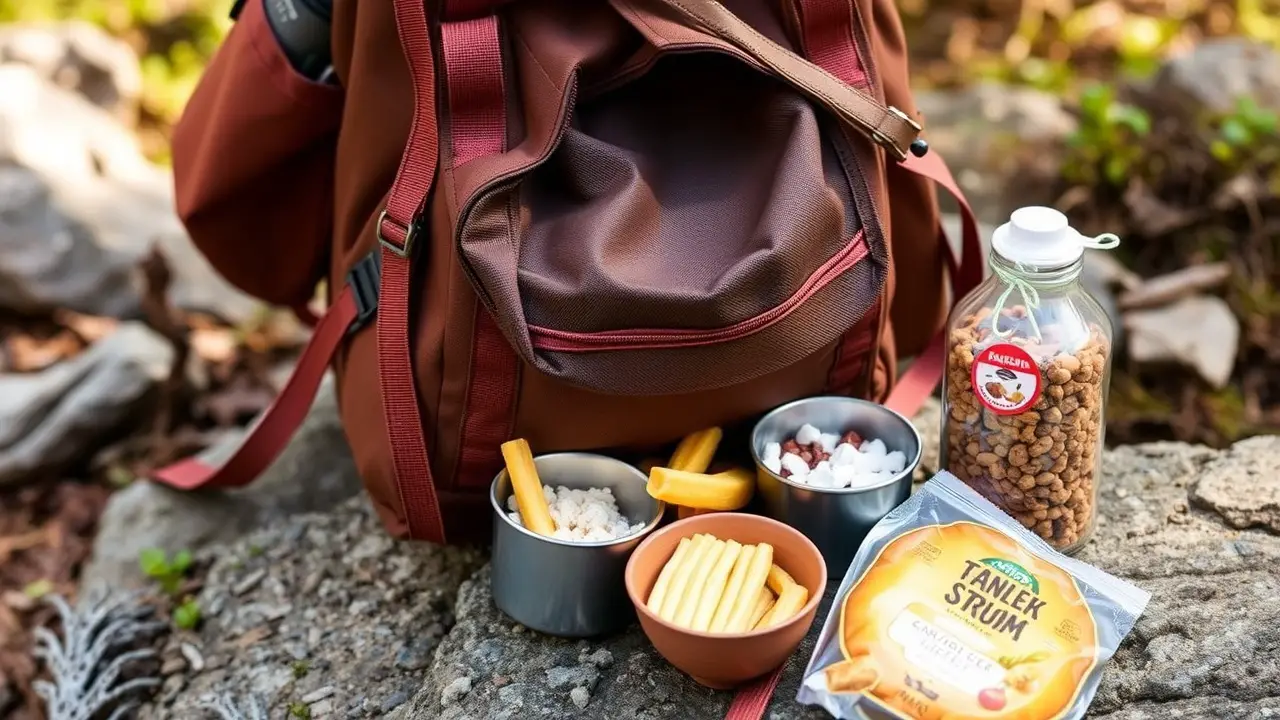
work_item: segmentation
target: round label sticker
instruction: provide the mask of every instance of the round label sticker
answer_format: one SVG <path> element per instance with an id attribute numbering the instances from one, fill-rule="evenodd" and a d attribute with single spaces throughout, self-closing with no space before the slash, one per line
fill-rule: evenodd
<path id="1" fill-rule="evenodd" d="M 999 343 L 982 350 L 975 358 L 972 367 L 971 381 L 976 396 L 983 405 L 996 414 L 1009 415 L 1021 413 L 1031 407 L 1038 399 L 1041 383 L 1040 372 L 1035 362 L 1025 350 L 1013 344 Z"/>

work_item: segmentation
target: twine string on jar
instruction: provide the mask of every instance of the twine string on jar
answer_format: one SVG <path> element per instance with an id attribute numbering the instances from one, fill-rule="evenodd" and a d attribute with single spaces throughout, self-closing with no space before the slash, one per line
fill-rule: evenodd
<path id="1" fill-rule="evenodd" d="M 1039 293 L 1031 281 L 1035 271 L 1015 262 L 1013 270 L 992 262 L 991 267 L 993 274 L 1001 280 L 1005 287 L 996 302 L 992 317 L 992 331 L 998 337 L 1004 338 L 1013 334 L 1017 327 L 1010 327 L 1003 331 L 998 327 L 1007 301 L 1015 289 L 1019 292 L 1028 311 L 1027 315 L 1037 342 L 1043 340 L 1035 313 L 1040 304 Z M 1105 233 L 1094 238 L 1081 237 L 1082 246 L 1089 249 L 1109 250 L 1119 246 L 1120 240 L 1116 234 Z"/>

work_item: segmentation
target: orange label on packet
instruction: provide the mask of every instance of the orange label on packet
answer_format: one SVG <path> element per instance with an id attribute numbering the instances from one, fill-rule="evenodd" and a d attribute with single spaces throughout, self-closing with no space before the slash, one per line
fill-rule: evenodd
<path id="1" fill-rule="evenodd" d="M 1010 536 L 975 523 L 960 520 L 951 524 L 922 526 L 889 542 L 847 594 L 840 609 L 839 642 L 844 660 L 825 668 L 825 683 L 830 693 L 860 693 L 901 716 L 921 720 L 1047 720 L 1065 716 L 1072 707 L 1099 658 L 1096 620 L 1070 573 L 1029 553 Z"/>

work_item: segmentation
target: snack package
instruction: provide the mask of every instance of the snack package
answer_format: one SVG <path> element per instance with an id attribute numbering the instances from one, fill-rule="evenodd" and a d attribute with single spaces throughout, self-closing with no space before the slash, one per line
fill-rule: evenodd
<path id="1" fill-rule="evenodd" d="M 1060 553 L 948 472 L 941 472 L 872 529 L 851 564 L 827 618 L 796 700 L 822 707 L 838 718 L 895 717 L 929 720 L 1051 720 L 1084 718 L 1104 666 L 1145 607 L 1151 595 L 1139 588 Z"/>

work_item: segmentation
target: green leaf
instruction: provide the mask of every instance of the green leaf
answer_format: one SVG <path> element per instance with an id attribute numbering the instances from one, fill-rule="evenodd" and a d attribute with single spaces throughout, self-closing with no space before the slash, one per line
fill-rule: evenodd
<path id="1" fill-rule="evenodd" d="M 1249 145 L 1253 138 L 1253 134 L 1245 123 L 1239 117 L 1228 117 L 1223 122 L 1220 128 L 1220 136 L 1225 142 L 1234 147 L 1245 147 Z"/>
<path id="2" fill-rule="evenodd" d="M 1113 105 L 1109 120 L 1114 123 L 1128 128 L 1135 134 L 1139 136 L 1146 136 L 1151 131 L 1151 123 L 1149 115 L 1144 111 L 1131 105 L 1123 104 Z"/>
<path id="3" fill-rule="evenodd" d="M 1114 89 L 1110 86 L 1102 84 L 1091 84 L 1083 89 L 1081 93 L 1080 106 L 1083 113 L 1088 117 L 1099 119 L 1106 117 L 1108 107 L 1114 99 Z"/>
<path id="4" fill-rule="evenodd" d="M 23 589 L 23 594 L 32 599 L 39 599 L 52 592 L 54 588 L 53 583 L 47 579 L 40 579 L 27 584 Z"/>
<path id="5" fill-rule="evenodd" d="M 1229 163 L 1234 159 L 1234 151 L 1230 145 L 1221 139 L 1215 139 L 1210 146 L 1210 151 L 1214 158 L 1224 164 Z"/>
<path id="6" fill-rule="evenodd" d="M 149 548 L 143 550 L 139 555 L 139 562 L 141 570 L 149 577 L 157 579 L 163 577 L 169 573 L 169 566 L 165 552 L 157 548 Z"/>
<path id="7" fill-rule="evenodd" d="M 1112 185 L 1119 186 L 1124 184 L 1129 170 L 1129 165 L 1125 157 L 1114 155 L 1107 159 L 1104 168 L 1104 173 L 1108 180 Z"/>
<path id="8" fill-rule="evenodd" d="M 180 575 L 184 575 L 190 567 L 192 562 L 192 556 L 190 551 L 182 550 L 174 555 L 172 562 L 172 568 L 174 572 Z"/>
<path id="9" fill-rule="evenodd" d="M 186 630 L 194 630 L 201 620 L 201 613 L 200 608 L 194 598 L 189 598 L 174 609 L 172 615 L 174 623 L 178 628 Z"/>

